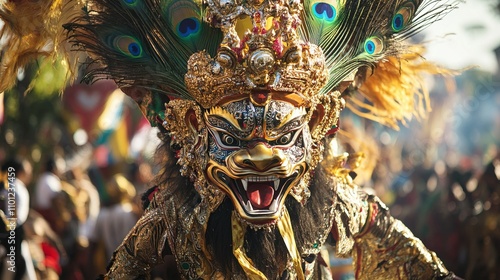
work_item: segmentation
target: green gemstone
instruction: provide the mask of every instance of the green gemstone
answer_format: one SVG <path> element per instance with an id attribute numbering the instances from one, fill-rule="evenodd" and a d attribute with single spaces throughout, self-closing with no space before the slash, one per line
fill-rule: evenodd
<path id="1" fill-rule="evenodd" d="M 190 268 L 190 264 L 185 262 L 184 262 L 181 264 L 181 268 L 185 270 L 188 270 Z"/>
<path id="2" fill-rule="evenodd" d="M 314 243 L 313 246 L 314 249 L 317 249 L 318 247 L 318 243 Z"/>

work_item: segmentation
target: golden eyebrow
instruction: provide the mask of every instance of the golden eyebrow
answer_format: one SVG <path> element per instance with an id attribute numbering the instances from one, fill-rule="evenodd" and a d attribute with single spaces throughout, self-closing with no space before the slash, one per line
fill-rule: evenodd
<path id="1" fill-rule="evenodd" d="M 238 122 L 230 112 L 226 110 L 221 107 L 212 107 L 209 111 L 205 113 L 206 119 L 208 123 L 208 116 L 214 116 L 222 118 L 228 122 L 236 129 L 242 132 L 243 132 L 243 130 Z"/>
<path id="2" fill-rule="evenodd" d="M 274 128 L 276 130 L 281 128 L 286 125 L 290 122 L 296 119 L 305 115 L 306 113 L 306 111 L 304 107 L 298 107 L 300 108 L 295 108 L 285 116 L 278 126 Z"/>

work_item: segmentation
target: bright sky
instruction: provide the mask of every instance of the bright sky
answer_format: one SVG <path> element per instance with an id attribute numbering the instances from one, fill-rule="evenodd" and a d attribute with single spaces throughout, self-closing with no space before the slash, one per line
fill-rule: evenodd
<path id="1" fill-rule="evenodd" d="M 493 49 L 500 46 L 500 13 L 495 13 L 493 5 L 495 1 L 489 0 L 469 0 L 465 3 L 462 3 L 459 8 L 453 11 L 445 17 L 442 21 L 434 23 L 424 31 L 426 41 L 431 41 L 427 44 L 428 48 L 428 53 L 424 56 L 429 60 L 437 62 L 444 66 L 456 69 L 474 65 L 479 66 L 481 70 L 493 72 L 497 70 L 497 64 Z"/>

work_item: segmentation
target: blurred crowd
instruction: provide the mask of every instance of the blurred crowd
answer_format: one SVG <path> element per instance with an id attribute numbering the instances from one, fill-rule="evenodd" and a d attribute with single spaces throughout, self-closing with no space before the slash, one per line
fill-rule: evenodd
<path id="1" fill-rule="evenodd" d="M 500 279 L 500 152 L 495 157 L 481 170 L 472 170 L 467 168 L 467 163 L 463 162 L 459 166 L 452 168 L 440 161 L 431 166 L 418 166 L 414 170 L 403 173 L 398 184 L 398 194 L 393 206 L 393 212 L 399 218 L 430 248 L 437 253 L 449 268 L 466 279 Z"/>
<path id="2" fill-rule="evenodd" d="M 152 178 L 152 170 L 150 164 L 146 162 L 128 164 L 122 172 L 113 172 L 102 179 L 102 174 L 82 165 L 66 166 L 62 158 L 48 158 L 37 176 L 33 176 L 32 165 L 27 159 L 6 159 L 1 166 L 3 179 L 0 196 L 0 206 L 4 213 L 8 214 L 8 196 L 9 172 L 15 174 L 15 218 L 17 222 L 14 236 L 16 242 L 9 242 L 9 216 L 3 215 L 0 225 L 0 234 L 1 246 L 0 279 L 94 279 L 105 272 L 106 266 L 113 253 L 142 214 L 141 200 L 140 196 L 146 189 Z M 8 249 L 15 244 L 15 274 L 7 269 L 13 265 L 9 262 Z M 104 179 L 104 183 L 98 183 Z"/>

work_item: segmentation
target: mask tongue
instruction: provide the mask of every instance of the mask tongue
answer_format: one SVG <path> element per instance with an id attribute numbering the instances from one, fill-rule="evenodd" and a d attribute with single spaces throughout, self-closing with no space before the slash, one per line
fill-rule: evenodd
<path id="1" fill-rule="evenodd" d="M 247 196 L 253 208 L 257 209 L 261 209 L 268 208 L 271 204 L 273 200 L 274 194 L 273 182 L 249 182 L 247 189 Z"/>

